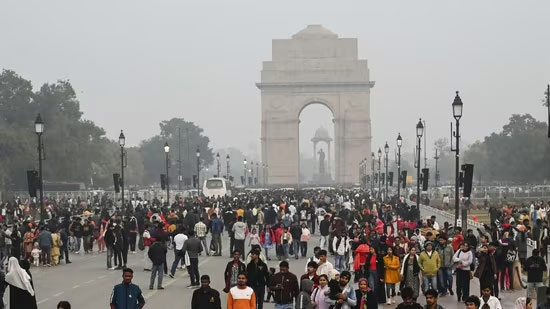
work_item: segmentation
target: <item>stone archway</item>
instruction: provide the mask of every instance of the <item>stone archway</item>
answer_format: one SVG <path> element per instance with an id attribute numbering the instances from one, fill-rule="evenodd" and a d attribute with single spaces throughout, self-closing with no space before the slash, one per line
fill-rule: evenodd
<path id="1" fill-rule="evenodd" d="M 370 158 L 371 146 L 370 101 L 370 89 L 374 86 L 374 82 L 369 80 L 369 72 L 367 61 L 358 59 L 357 50 L 357 39 L 340 38 L 335 34 L 319 25 L 311 25 L 294 35 L 291 39 L 274 39 L 272 49 L 272 61 L 263 62 L 261 82 L 256 85 L 261 90 L 262 118 L 261 128 L 262 161 L 268 165 L 268 183 L 275 186 L 299 184 L 299 117 L 302 110 L 310 104 L 323 104 L 332 111 L 335 133 L 334 137 L 335 157 L 335 181 L 339 184 L 350 184 L 359 182 L 358 165 L 364 157 Z"/>

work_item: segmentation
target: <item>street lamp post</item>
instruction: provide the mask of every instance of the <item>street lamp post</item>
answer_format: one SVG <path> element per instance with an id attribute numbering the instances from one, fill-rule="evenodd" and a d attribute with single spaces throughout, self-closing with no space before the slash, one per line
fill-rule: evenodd
<path id="1" fill-rule="evenodd" d="M 119 143 L 121 150 L 121 156 L 120 154 L 121 162 L 121 178 L 120 182 L 121 192 L 121 209 L 124 210 L 125 208 L 125 204 L 124 183 L 124 156 L 125 136 L 122 130 L 119 136 Z"/>
<path id="2" fill-rule="evenodd" d="M 44 160 L 42 156 L 43 150 L 42 141 L 41 137 L 44 132 L 45 125 L 41 118 L 41 114 L 38 114 L 35 123 L 35 132 L 38 138 L 38 152 L 39 170 L 39 174 L 40 206 L 40 211 L 41 221 L 45 220 L 45 213 L 43 197 L 43 182 L 42 161 Z"/>
<path id="3" fill-rule="evenodd" d="M 420 202 L 420 170 L 421 144 L 421 140 L 423 135 L 423 131 L 424 127 L 421 119 L 420 119 L 416 127 L 416 132 L 418 144 L 417 145 L 417 176 L 417 196 L 416 198 L 417 210 L 419 210 Z"/>
<path id="4" fill-rule="evenodd" d="M 265 182 L 266 188 L 267 188 L 269 184 L 268 181 L 269 173 L 269 169 L 268 164 L 265 164 Z"/>
<path id="5" fill-rule="evenodd" d="M 217 164 L 217 176 L 215 177 L 220 177 L 220 156 L 218 152 L 216 156 Z"/>
<path id="6" fill-rule="evenodd" d="M 256 162 L 256 178 L 258 179 L 257 182 L 259 185 L 259 164 L 260 163 Z"/>
<path id="7" fill-rule="evenodd" d="M 387 142 L 386 143 L 384 148 L 385 154 L 385 193 L 385 200 L 388 200 L 388 160 L 389 146 Z"/>
<path id="8" fill-rule="evenodd" d="M 229 155 L 230 154 L 226 155 L 226 170 L 227 178 L 229 181 L 230 177 L 230 157 Z"/>
<path id="9" fill-rule="evenodd" d="M 397 196 L 398 200 L 400 199 L 401 177 L 401 154 L 402 138 L 399 132 L 398 134 L 397 140 L 398 154 L 398 160 L 397 164 L 398 170 L 397 174 L 398 186 Z M 404 180 L 402 181 L 407 181 L 405 180 Z"/>
<path id="10" fill-rule="evenodd" d="M 374 152 L 371 152 L 371 157 L 372 169 L 371 174 L 372 172 L 371 183 L 371 191 L 372 197 L 375 197 L 374 192 L 374 187 L 375 163 L 375 156 Z"/>
<path id="11" fill-rule="evenodd" d="M 380 148 L 379 147 L 378 154 L 378 190 L 378 198 L 381 199 L 381 162 L 382 152 Z"/>
<path id="12" fill-rule="evenodd" d="M 200 182 L 200 151 L 198 147 L 197 148 L 196 152 L 197 164 L 197 188 L 198 196 L 200 196 L 201 185 Z"/>
<path id="13" fill-rule="evenodd" d="M 455 226 L 457 226 L 457 221 L 459 217 L 459 210 L 460 206 L 459 201 L 459 192 L 460 174 L 459 168 L 460 160 L 459 155 L 460 157 L 460 130 L 459 132 L 460 121 L 463 111 L 463 102 L 462 102 L 458 91 L 456 91 L 456 95 L 452 104 L 453 116 L 456 122 L 456 131 L 452 133 L 455 138 L 455 148 L 450 150 L 455 151 Z"/>
<path id="14" fill-rule="evenodd" d="M 248 186 L 247 185 L 247 180 L 248 182 L 247 175 L 247 162 L 246 157 L 243 162 L 244 166 L 244 187 Z"/>
<path id="15" fill-rule="evenodd" d="M 168 143 L 166 142 L 165 141 L 164 149 L 165 153 L 166 173 L 166 185 L 167 203 L 169 207 L 170 205 L 170 200 L 169 181 L 169 155 L 170 147 Z"/>
<path id="16" fill-rule="evenodd" d="M 255 162 L 251 161 L 250 166 L 251 166 L 249 172 L 250 170 L 252 182 L 251 187 L 254 187 L 254 171 L 253 166 L 254 168 L 254 163 Z"/>

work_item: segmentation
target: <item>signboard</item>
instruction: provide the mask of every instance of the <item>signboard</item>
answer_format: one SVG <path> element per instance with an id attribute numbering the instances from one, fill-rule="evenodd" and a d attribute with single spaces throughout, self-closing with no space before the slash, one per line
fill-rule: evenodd
<path id="1" fill-rule="evenodd" d="M 458 227 L 462 227 L 462 220 L 461 219 L 457 219 L 456 222 L 456 226 Z"/>

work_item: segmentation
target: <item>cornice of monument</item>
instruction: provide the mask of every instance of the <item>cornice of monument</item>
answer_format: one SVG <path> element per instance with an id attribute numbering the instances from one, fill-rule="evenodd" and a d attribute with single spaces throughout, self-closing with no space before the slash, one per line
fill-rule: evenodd
<path id="1" fill-rule="evenodd" d="M 277 83 L 278 82 L 272 83 L 268 83 L 270 82 L 264 83 L 260 82 L 255 84 L 258 89 L 277 88 L 284 88 L 307 87 L 350 87 L 348 86 L 357 87 L 364 87 L 373 88 L 375 84 L 375 81 L 351 81 L 349 82 L 299 82 Z"/>

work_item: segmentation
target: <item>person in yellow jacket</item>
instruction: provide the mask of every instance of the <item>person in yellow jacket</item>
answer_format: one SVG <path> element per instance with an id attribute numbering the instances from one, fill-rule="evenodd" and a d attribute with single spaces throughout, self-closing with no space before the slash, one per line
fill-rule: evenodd
<path id="1" fill-rule="evenodd" d="M 424 289 L 423 292 L 431 288 L 437 290 L 437 276 L 439 269 L 441 266 L 441 261 L 439 255 L 437 251 L 433 250 L 433 246 L 432 242 L 428 241 L 424 245 L 425 249 L 419 256 L 418 263 L 423 272 L 423 285 Z"/>
<path id="2" fill-rule="evenodd" d="M 390 305 L 395 303 L 393 297 L 396 293 L 395 288 L 397 282 L 398 284 L 401 280 L 399 271 L 401 267 L 400 260 L 398 256 L 394 255 L 394 250 L 391 246 L 387 250 L 387 255 L 383 257 L 384 265 L 384 278 L 386 289 L 386 304 Z"/>
<path id="3" fill-rule="evenodd" d="M 256 309 L 256 297 L 253 289 L 247 286 L 247 275 L 244 271 L 238 274 L 237 285 L 231 288 L 229 291 L 227 299 L 227 309 Z"/>

